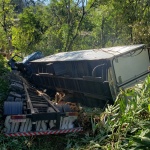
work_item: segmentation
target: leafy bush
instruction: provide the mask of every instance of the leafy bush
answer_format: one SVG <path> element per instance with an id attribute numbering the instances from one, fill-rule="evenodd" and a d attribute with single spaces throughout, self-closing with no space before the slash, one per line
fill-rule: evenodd
<path id="1" fill-rule="evenodd" d="M 0 56 L 0 100 L 1 98 L 2 97 L 6 94 L 8 86 L 7 84 L 8 82 L 7 74 L 8 76 L 9 69 L 7 65 L 7 61 L 6 58 L 1 55 Z"/>
<path id="2" fill-rule="evenodd" d="M 92 134 L 95 136 L 91 136 L 87 134 L 82 138 L 80 140 L 71 138 L 68 139 L 68 145 L 67 149 L 80 149 L 78 150 L 86 149 L 91 150 L 95 149 L 110 150 L 118 150 L 123 149 L 121 150 L 140 149 L 148 149 L 149 146 L 150 148 L 150 128 L 149 130 L 150 122 L 149 120 L 150 116 L 150 76 L 148 76 L 142 86 L 137 85 L 133 88 L 125 89 L 127 90 L 121 91 L 116 100 L 114 105 L 108 105 L 108 106 L 102 114 L 100 114 L 99 121 L 97 122 L 91 121 L 92 125 L 92 131 L 97 134 Z"/>

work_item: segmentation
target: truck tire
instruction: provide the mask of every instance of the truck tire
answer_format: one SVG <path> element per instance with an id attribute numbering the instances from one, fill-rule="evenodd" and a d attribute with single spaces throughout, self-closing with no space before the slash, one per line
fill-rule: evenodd
<path id="1" fill-rule="evenodd" d="M 17 102 L 17 101 L 13 102 L 9 101 L 5 101 L 4 104 L 4 115 L 13 115 L 22 114 L 23 112 L 23 102 L 19 102 L 21 101 Z"/>

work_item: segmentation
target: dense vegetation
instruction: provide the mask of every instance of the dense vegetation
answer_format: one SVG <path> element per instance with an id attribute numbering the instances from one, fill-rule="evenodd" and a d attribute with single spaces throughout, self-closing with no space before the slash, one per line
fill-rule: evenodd
<path id="1" fill-rule="evenodd" d="M 44 1 L 37 0 L 39 1 L 29 0 L 24 1 L 20 0 L 0 0 L 0 31 L 1 35 L 0 42 L 0 46 L 1 52 L 5 52 L 10 53 L 15 52 L 30 53 L 37 50 L 43 51 L 44 53 L 49 54 L 58 52 L 63 51 L 68 51 L 84 49 L 96 48 L 136 43 L 144 43 L 149 44 L 150 34 L 150 21 L 149 17 L 150 13 L 150 5 L 149 0 L 87 0 L 53 0 L 42 2 Z"/>

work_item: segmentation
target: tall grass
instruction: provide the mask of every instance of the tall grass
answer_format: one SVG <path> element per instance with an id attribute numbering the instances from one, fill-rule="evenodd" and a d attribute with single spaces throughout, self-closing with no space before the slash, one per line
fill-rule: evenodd
<path id="1" fill-rule="evenodd" d="M 144 82 L 142 86 L 135 86 L 135 87 L 124 90 L 121 91 L 116 100 L 114 105 L 108 105 L 104 112 L 101 115 L 100 113 L 99 122 L 95 123 L 92 119 L 91 124 L 92 122 L 92 131 L 97 134 L 92 134 L 95 136 L 91 136 L 87 133 L 85 136 L 78 140 L 78 138 L 75 142 L 74 140 L 70 140 L 71 138 L 68 140 L 70 147 L 67 147 L 67 149 L 77 149 L 81 150 L 84 149 L 91 150 L 95 149 L 110 150 L 133 150 L 140 149 L 144 150 L 149 149 L 150 145 L 150 76 L 148 76 Z"/>

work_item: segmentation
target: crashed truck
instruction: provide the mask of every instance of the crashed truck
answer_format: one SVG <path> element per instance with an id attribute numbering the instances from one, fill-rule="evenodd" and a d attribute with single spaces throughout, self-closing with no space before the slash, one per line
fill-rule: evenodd
<path id="1" fill-rule="evenodd" d="M 113 104 L 120 88 L 126 88 L 132 86 L 142 80 L 149 74 L 150 58 L 150 49 L 143 44 L 137 45 L 121 46 L 106 48 L 86 50 L 67 52 L 63 52 L 44 57 L 41 52 L 36 52 L 24 58 L 22 62 L 16 62 L 14 57 L 7 63 L 12 67 L 12 72 L 10 76 L 10 84 L 9 93 L 4 104 L 5 127 L 4 131 L 6 136 L 27 136 L 40 135 L 59 134 L 84 131 L 82 126 L 80 126 L 79 115 L 79 110 L 75 109 L 77 105 L 89 107 L 97 107 L 103 109 L 105 108 L 107 104 Z M 62 100 L 60 102 L 52 101 L 57 93 L 63 93 Z"/>

